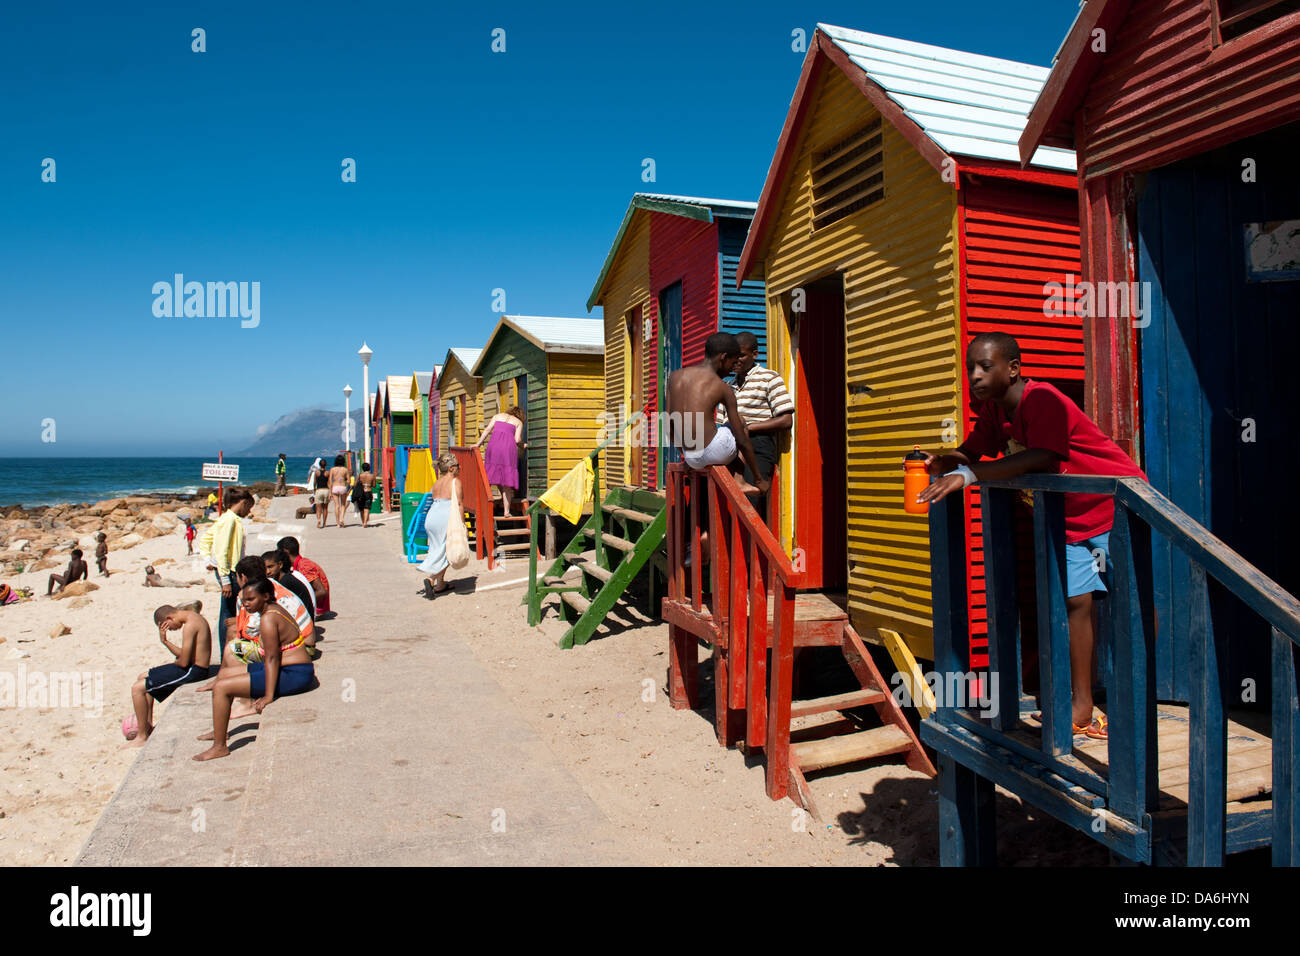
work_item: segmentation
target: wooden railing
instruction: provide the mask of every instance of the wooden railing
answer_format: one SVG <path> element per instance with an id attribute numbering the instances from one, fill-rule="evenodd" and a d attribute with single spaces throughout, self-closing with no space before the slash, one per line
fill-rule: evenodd
<path id="1" fill-rule="evenodd" d="M 796 569 L 778 540 L 779 477 L 775 472 L 768 494 L 768 521 L 766 525 L 725 467 L 713 466 L 706 472 L 693 471 L 682 464 L 670 464 L 668 470 L 668 601 L 681 602 L 698 614 L 711 615 L 716 647 L 725 647 L 725 654 L 715 654 L 715 691 L 721 727 L 728 707 L 745 712 L 745 744 L 766 750 L 766 791 L 773 800 L 787 796 L 796 589 L 804 584 L 804 574 Z M 671 698 L 684 701 L 688 686 L 695 686 L 696 636 L 674 626 L 670 643 Z M 707 500 L 709 587 L 705 589 L 700 503 Z M 768 674 L 769 630 L 773 666 Z M 691 558 L 689 568 L 683 563 L 688 547 Z"/>
<path id="2" fill-rule="evenodd" d="M 1227 702 L 1236 696 L 1226 682 L 1227 634 L 1213 632 L 1206 579 L 1213 579 L 1272 628 L 1272 851 L 1275 865 L 1300 865 L 1300 812 L 1295 793 L 1300 756 L 1300 707 L 1297 702 L 1297 646 L 1300 641 L 1300 603 L 1141 479 L 1030 474 L 1011 481 L 981 483 L 984 556 L 987 589 L 990 674 L 998 674 L 995 716 L 987 721 L 950 700 L 943 700 L 922 737 L 943 751 L 945 735 L 962 730 L 1093 794 L 1105 795 L 1108 818 L 1102 841 L 1131 859 L 1150 861 L 1151 817 L 1158 799 L 1154 605 L 1151 537 L 1154 530 L 1190 560 L 1185 594 L 1191 605 L 1188 639 L 1191 679 L 1187 860 L 1194 865 L 1220 865 L 1226 852 Z M 1072 748 L 1070 648 L 1066 606 L 1064 493 L 1105 494 L 1115 498 L 1115 517 L 1109 540 L 1108 644 L 1112 656 L 1106 710 L 1109 721 L 1108 768 L 1104 777 L 1069 758 Z M 935 665 L 940 675 L 968 673 L 968 634 L 962 494 L 953 494 L 930 509 Z M 1042 736 L 1038 751 L 1010 735 L 1020 721 L 1020 663 L 1013 502 L 1020 491 L 1032 492 Z M 989 852 L 970 823 L 982 813 L 971 768 L 956 768 L 944 757 L 949 786 L 965 793 L 969 812 L 940 812 L 948 862 L 969 862 Z"/>
<path id="3" fill-rule="evenodd" d="M 494 502 L 483 459 L 478 447 L 453 446 L 449 449 L 460 465 L 464 510 L 474 514 L 476 556 L 480 559 L 487 558 L 489 571 L 495 568 L 494 543 L 495 539 Z"/>

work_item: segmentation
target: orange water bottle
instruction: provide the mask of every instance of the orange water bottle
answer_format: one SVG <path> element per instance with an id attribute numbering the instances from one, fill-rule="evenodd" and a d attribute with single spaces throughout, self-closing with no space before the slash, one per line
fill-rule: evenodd
<path id="1" fill-rule="evenodd" d="M 914 450 L 905 456 L 904 497 L 904 511 L 910 514 L 928 514 L 928 503 L 919 503 L 916 498 L 930 485 L 930 477 L 926 469 L 926 455 L 921 451 L 919 446 L 914 446 Z"/>

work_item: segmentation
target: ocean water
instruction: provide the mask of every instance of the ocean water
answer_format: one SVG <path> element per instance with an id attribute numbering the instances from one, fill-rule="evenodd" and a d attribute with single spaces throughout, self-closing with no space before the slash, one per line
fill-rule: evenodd
<path id="1" fill-rule="evenodd" d="M 27 506 L 93 501 L 135 494 L 161 493 L 192 494 L 204 487 L 217 488 L 217 482 L 205 482 L 200 477 L 203 462 L 216 462 L 213 457 L 183 457 L 0 458 L 0 505 L 20 504 Z M 261 481 L 274 482 L 276 457 L 242 458 L 226 456 L 223 463 L 240 465 L 240 485 Z M 313 458 L 287 457 L 287 482 L 304 484 Z"/>

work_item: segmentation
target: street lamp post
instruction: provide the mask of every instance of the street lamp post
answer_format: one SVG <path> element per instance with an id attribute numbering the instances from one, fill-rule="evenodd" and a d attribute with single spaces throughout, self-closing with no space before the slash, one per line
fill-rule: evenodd
<path id="1" fill-rule="evenodd" d="M 371 427 L 368 376 L 368 367 L 373 353 L 364 342 L 358 353 L 362 361 L 363 367 L 363 403 L 365 414 L 364 460 L 367 464 L 371 463 L 371 442 L 370 433 Z"/>
<path id="2" fill-rule="evenodd" d="M 350 445 L 353 428 L 351 423 L 350 414 L 350 397 L 352 391 L 350 384 L 345 386 L 344 390 L 345 400 L 345 423 L 344 428 L 345 446 L 345 450 L 350 460 Z"/>

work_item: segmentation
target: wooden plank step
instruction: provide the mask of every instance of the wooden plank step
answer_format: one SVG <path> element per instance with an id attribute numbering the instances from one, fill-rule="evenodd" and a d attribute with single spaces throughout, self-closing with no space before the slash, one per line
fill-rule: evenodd
<path id="1" fill-rule="evenodd" d="M 525 536 L 530 536 L 530 528 L 506 529 L 499 528 L 495 529 L 498 536 L 508 536 L 512 537 Z"/>
<path id="2" fill-rule="evenodd" d="M 542 586 L 565 586 L 569 584 L 562 575 L 548 575 L 543 577 L 542 582 Z"/>
<path id="3" fill-rule="evenodd" d="M 635 544 L 617 536 L 607 533 L 602 533 L 601 538 L 605 544 L 616 548 L 627 553 L 631 553 L 635 551 Z M 587 527 L 583 532 L 586 536 L 595 536 L 595 530 Z"/>
<path id="4" fill-rule="evenodd" d="M 640 511 L 618 507 L 608 507 L 603 509 L 608 514 L 645 524 L 651 524 L 654 520 L 654 516 L 645 513 Z"/>
<path id="5" fill-rule="evenodd" d="M 793 744 L 790 748 L 792 760 L 805 772 L 854 762 L 910 749 L 912 745 L 911 738 L 894 724 L 884 726 L 848 735 Z"/>
<path id="6" fill-rule="evenodd" d="M 561 592 L 561 600 L 566 604 L 575 609 L 580 615 L 586 612 L 591 606 L 591 601 L 587 598 L 583 597 L 580 593 L 571 591 Z"/>
<path id="7" fill-rule="evenodd" d="M 599 567 L 593 560 L 581 555 L 565 554 L 564 558 L 571 566 L 579 568 L 585 573 L 590 574 L 604 582 L 608 582 L 613 576 L 613 571 Z"/>
<path id="8" fill-rule="evenodd" d="M 791 702 L 791 718 L 849 709 L 862 706 L 873 705 L 884 700 L 885 694 L 878 690 L 862 689 L 821 698 Z"/>

